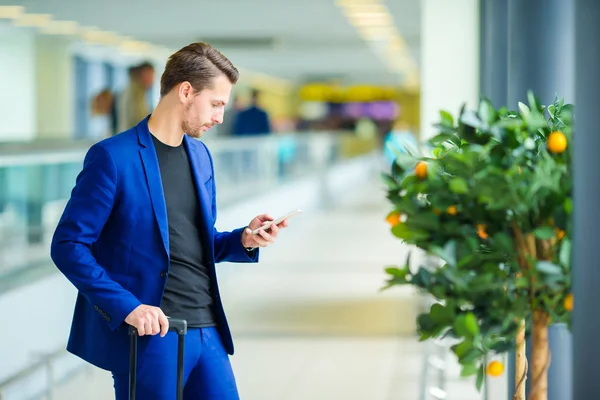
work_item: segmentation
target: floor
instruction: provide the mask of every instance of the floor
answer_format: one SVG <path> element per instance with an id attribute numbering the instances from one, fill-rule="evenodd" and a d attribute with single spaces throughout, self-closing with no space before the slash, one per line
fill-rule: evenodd
<path id="1" fill-rule="evenodd" d="M 408 249 L 391 235 L 384 221 L 388 206 L 380 184 L 372 183 L 356 189 L 355 193 L 326 210 L 308 210 L 290 222 L 290 227 L 281 233 L 277 244 L 262 251 L 261 262 L 255 265 L 225 264 L 219 266 L 220 286 L 236 344 L 236 353 L 232 359 L 242 400 L 426 400 L 443 398 L 453 400 L 479 400 L 484 397 L 475 390 L 473 380 L 460 380 L 457 366 L 452 356 L 446 369 L 448 396 L 444 397 L 420 396 L 426 344 L 417 342 L 415 334 L 415 319 L 420 301 L 410 288 L 395 288 L 380 292 L 385 280 L 384 267 L 404 262 Z M 111 379 L 104 371 L 91 370 L 57 391 L 54 399 L 112 399 Z M 431 370 L 429 376 L 436 378 Z"/>

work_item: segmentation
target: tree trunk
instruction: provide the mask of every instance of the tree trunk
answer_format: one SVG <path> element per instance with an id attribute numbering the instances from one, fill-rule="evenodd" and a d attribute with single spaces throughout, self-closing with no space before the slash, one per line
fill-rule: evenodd
<path id="1" fill-rule="evenodd" d="M 541 311 L 534 311 L 533 318 L 532 344 L 531 369 L 531 379 L 530 400 L 547 400 L 548 396 L 548 370 L 550 363 L 550 358 L 548 334 L 548 326 L 550 318 L 547 314 Z"/>
<path id="2" fill-rule="evenodd" d="M 516 338 L 515 361 L 515 390 L 513 400 L 526 400 L 525 384 L 527 376 L 526 342 L 525 337 L 525 321 L 521 321 L 517 333 Z"/>

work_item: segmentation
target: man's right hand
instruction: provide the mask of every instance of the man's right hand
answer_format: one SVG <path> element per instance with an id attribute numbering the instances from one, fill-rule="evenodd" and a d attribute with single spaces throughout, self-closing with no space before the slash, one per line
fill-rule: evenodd
<path id="1" fill-rule="evenodd" d="M 139 336 L 150 335 L 157 335 L 160 331 L 160 336 L 164 337 L 168 331 L 169 327 L 169 321 L 161 309 L 157 307 L 145 305 L 140 305 L 131 312 L 125 319 L 126 323 L 137 328 Z"/>

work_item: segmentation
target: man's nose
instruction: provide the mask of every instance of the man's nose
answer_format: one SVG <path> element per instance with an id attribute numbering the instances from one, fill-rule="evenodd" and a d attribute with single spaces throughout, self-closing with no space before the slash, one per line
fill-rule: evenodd
<path id="1" fill-rule="evenodd" d="M 213 123 L 217 124 L 221 124 L 223 121 L 223 114 L 221 113 L 217 114 L 215 114 L 212 119 Z"/>

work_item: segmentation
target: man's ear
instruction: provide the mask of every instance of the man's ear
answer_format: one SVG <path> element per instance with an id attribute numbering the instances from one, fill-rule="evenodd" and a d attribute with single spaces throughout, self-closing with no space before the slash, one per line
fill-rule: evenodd
<path id="1" fill-rule="evenodd" d="M 185 81 L 180 84 L 179 83 L 178 93 L 180 102 L 185 103 L 192 97 L 194 92 L 193 88 L 189 82 Z"/>

